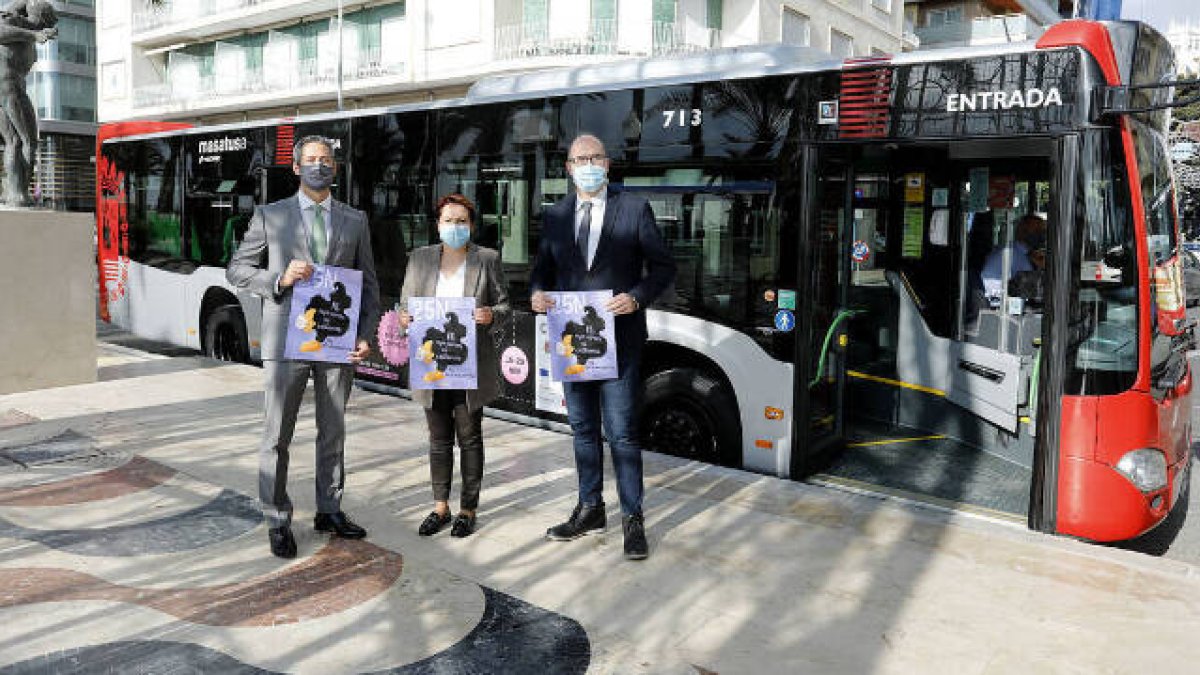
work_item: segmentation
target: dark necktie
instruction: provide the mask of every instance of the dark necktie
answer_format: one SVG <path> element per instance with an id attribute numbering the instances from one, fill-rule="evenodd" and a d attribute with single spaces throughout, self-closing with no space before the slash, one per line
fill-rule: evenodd
<path id="1" fill-rule="evenodd" d="M 589 201 L 585 201 L 580 205 L 583 210 L 583 214 L 577 236 L 576 245 L 585 264 L 585 268 L 590 267 L 588 259 L 591 221 L 591 211 L 593 204 Z"/>

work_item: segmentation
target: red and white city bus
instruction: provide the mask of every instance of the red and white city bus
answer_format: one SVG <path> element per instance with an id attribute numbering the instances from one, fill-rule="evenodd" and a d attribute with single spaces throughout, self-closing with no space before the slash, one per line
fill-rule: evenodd
<path id="1" fill-rule="evenodd" d="M 460 100 L 205 128 L 150 122 L 103 126 L 97 150 L 100 294 L 102 317 L 137 334 L 241 362 L 257 359 L 261 301 L 226 284 L 223 270 L 256 206 L 294 193 L 290 146 L 295 138 L 316 132 L 334 140 L 342 167 L 334 194 L 368 213 L 385 308 L 398 300 L 408 250 L 437 240 L 431 207 L 442 192 L 462 191 L 479 204 L 478 243 L 500 249 L 515 309 L 495 331 L 500 362 L 480 365 L 502 376 L 502 393 L 491 414 L 564 430 L 562 396 L 546 373 L 544 323 L 528 307 L 528 276 L 540 231 L 540 210 L 569 191 L 564 161 L 570 140 L 583 130 L 601 137 L 613 161 L 612 184 L 648 198 L 680 269 L 674 287 L 651 308 L 639 429 L 649 449 L 774 475 L 881 491 L 1025 521 L 1034 529 L 1098 540 L 1134 538 L 1162 521 L 1178 500 L 1190 466 L 1191 329 L 1184 314 L 1175 198 L 1164 136 L 1174 57 L 1163 37 L 1139 23 L 1068 21 L 1052 27 L 1035 43 L 930 51 L 830 64 L 807 50 L 776 46 L 596 65 L 483 80 Z M 407 353 L 392 311 L 382 320 L 374 357 L 358 370 L 362 386 L 395 393 L 405 389 Z M 1044 237 L 1031 237 L 1018 226 L 1029 215 L 1045 221 Z M 1045 257 L 1044 269 L 1027 269 L 1031 254 Z"/>

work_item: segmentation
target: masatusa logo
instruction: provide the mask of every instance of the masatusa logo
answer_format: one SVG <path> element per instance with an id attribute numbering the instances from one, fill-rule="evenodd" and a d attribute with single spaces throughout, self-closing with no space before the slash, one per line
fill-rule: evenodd
<path id="1" fill-rule="evenodd" d="M 199 163 L 219 162 L 221 153 L 235 152 L 246 150 L 248 146 L 248 139 L 244 137 L 222 137 L 218 138 L 198 141 L 197 151 L 200 156 L 198 160 Z"/>

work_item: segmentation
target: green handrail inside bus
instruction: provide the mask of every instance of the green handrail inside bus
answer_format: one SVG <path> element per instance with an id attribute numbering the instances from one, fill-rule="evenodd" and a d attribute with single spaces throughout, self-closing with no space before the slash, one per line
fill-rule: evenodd
<path id="1" fill-rule="evenodd" d="M 1035 354 L 1030 381 L 1029 408 L 1029 417 L 1035 420 L 1037 412 L 1038 390 L 1040 375 L 1040 365 L 1042 353 L 1041 346 L 1041 338 L 1034 340 Z"/>
<path id="2" fill-rule="evenodd" d="M 828 352 L 832 338 L 837 328 L 841 322 L 858 314 L 865 313 L 866 310 L 844 309 L 839 311 L 831 323 L 826 333 L 813 380 L 809 384 L 809 389 L 818 384 L 825 369 L 825 365 Z"/>

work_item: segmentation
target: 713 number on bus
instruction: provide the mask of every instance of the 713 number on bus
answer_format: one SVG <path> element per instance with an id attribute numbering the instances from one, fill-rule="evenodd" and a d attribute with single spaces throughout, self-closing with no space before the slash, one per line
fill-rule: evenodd
<path id="1" fill-rule="evenodd" d="M 662 111 L 663 117 L 663 128 L 667 128 L 674 124 L 679 127 L 684 127 L 689 126 L 696 127 L 701 126 L 703 119 L 702 109 L 675 109 Z"/>

